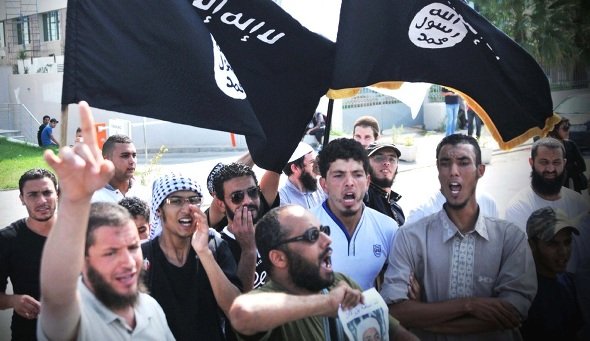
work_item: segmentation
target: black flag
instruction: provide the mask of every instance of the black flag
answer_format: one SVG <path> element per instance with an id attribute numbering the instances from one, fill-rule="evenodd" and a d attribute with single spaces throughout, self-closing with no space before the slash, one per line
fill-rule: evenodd
<path id="1" fill-rule="evenodd" d="M 502 149 L 514 147 L 533 136 L 547 132 L 558 119 L 552 112 L 552 103 L 548 80 L 537 62 L 520 46 L 462 1 L 458 0 L 433 1 L 429 0 L 402 1 L 380 0 L 366 1 L 354 0 L 343 0 L 336 47 L 335 68 L 329 97 L 340 98 L 351 93 L 344 89 L 373 85 L 395 88 L 400 81 L 436 83 L 458 91 L 469 103 L 484 121 Z"/>
<path id="2" fill-rule="evenodd" d="M 211 129 L 233 132 L 244 135 L 253 158 L 258 166 L 279 172 L 294 150 L 315 110 L 320 97 L 327 91 L 333 58 L 333 43 L 307 30 L 271 1 L 209 0 L 196 1 L 68 0 L 66 43 L 62 104 L 85 100 L 94 107 Z"/>

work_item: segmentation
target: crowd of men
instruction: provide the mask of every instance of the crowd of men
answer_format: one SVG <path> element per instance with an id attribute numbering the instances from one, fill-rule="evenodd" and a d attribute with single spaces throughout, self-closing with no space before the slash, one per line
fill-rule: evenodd
<path id="1" fill-rule="evenodd" d="M 336 139 L 326 144 L 319 152 L 301 142 L 282 171 L 288 179 L 279 189 L 279 174 L 267 171 L 259 182 L 247 155 L 236 162 L 216 165 L 206 180 L 213 201 L 207 210 L 201 210 L 203 195 L 198 179 L 176 173 L 161 174 L 148 189 L 134 179 L 138 156 L 132 140 L 120 134 L 109 137 L 101 150 L 97 146 L 92 115 L 86 102 L 80 103 L 82 137 L 74 146 L 45 152 L 45 159 L 54 172 L 36 168 L 24 173 L 19 182 L 20 199 L 29 215 L 0 230 L 0 309 L 13 308 L 12 340 L 129 340 L 345 340 L 339 313 L 365 306 L 365 294 L 376 288 L 389 311 L 381 326 L 373 316 L 356 323 L 359 340 L 378 339 L 386 329 L 391 340 L 479 340 L 588 339 L 590 298 L 583 289 L 589 286 L 590 208 L 581 194 L 563 187 L 565 161 L 563 144 L 552 138 L 541 138 L 531 147 L 531 185 L 513 197 L 504 215 L 498 212 L 492 196 L 477 192 L 478 182 L 486 173 L 477 139 L 452 133 L 442 139 L 435 151 L 440 191 L 406 214 L 398 202 L 401 196 L 393 188 L 401 153 L 393 143 L 379 143 L 379 125 L 373 117 L 363 117 L 355 122 L 353 139 Z M 9 278 L 15 294 L 5 293 Z"/>

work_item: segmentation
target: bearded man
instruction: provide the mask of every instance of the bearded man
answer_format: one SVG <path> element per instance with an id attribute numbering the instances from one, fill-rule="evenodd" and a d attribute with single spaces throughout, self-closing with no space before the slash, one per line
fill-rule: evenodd
<path id="1" fill-rule="evenodd" d="M 318 186 L 317 176 L 314 171 L 315 162 L 315 153 L 312 147 L 306 143 L 300 142 L 298 146 L 283 169 L 283 173 L 289 177 L 279 192 L 281 205 L 293 204 L 297 204 L 309 209 L 321 205 L 326 198 L 326 196 L 322 189 Z"/>
<path id="2" fill-rule="evenodd" d="M 222 230 L 221 236 L 228 244 L 237 264 L 237 276 L 241 280 L 244 292 L 263 285 L 267 278 L 266 268 L 263 266 L 257 251 L 254 239 L 254 226 L 263 213 L 261 209 L 261 202 L 262 198 L 256 175 L 250 167 L 241 163 L 231 163 L 220 168 L 213 182 L 215 193 L 213 205 L 220 206 L 225 213 L 228 223 Z"/>
<path id="3" fill-rule="evenodd" d="M 60 206 L 55 223 L 49 233 L 42 255 L 40 277 L 41 302 L 42 310 L 37 323 L 37 339 L 42 340 L 113 340 L 130 339 L 145 340 L 149 339 L 174 340 L 162 309 L 155 300 L 145 293 L 140 293 L 140 276 L 143 260 L 138 231 L 128 212 L 123 207 L 110 203 L 89 204 L 95 191 L 105 186 L 114 173 L 113 162 L 104 159 L 98 147 L 93 119 L 87 102 L 79 102 L 83 141 L 72 148 L 64 146 L 56 157 L 52 150 L 45 150 L 45 160 L 56 172 L 60 180 Z"/>
<path id="4" fill-rule="evenodd" d="M 401 153 L 397 147 L 393 144 L 389 144 L 371 143 L 367 148 L 370 165 L 369 171 L 370 177 L 370 183 L 368 191 L 364 199 L 365 204 L 381 213 L 389 216 L 395 220 L 400 227 L 405 223 L 405 216 L 401 206 L 396 202 L 401 199 L 401 195 L 392 190 L 392 186 L 395 178 L 398 172 L 398 163 Z"/>
<path id="5" fill-rule="evenodd" d="M 237 298 L 230 309 L 230 318 L 240 340 L 339 340 L 344 339 L 342 327 L 338 318 L 334 318 L 339 308 L 346 310 L 354 307 L 363 302 L 362 294 L 358 285 L 346 275 L 333 271 L 331 264 L 332 251 L 329 226 L 321 225 L 317 218 L 303 207 L 296 205 L 286 205 L 272 210 L 259 221 L 256 232 L 256 243 L 261 254 L 263 262 L 269 270 L 270 280 L 263 286 Z M 417 338 L 400 325 L 394 318 L 388 316 L 390 340 L 417 340 Z"/>
<path id="6" fill-rule="evenodd" d="M 565 170 L 565 150 L 562 143 L 556 139 L 548 137 L 539 139 L 533 144 L 529 161 L 532 169 L 530 186 L 518 192 L 509 203 L 505 212 L 505 219 L 514 223 L 524 231 L 526 230 L 526 222 L 530 215 L 538 209 L 545 207 L 551 207 L 555 209 L 561 209 L 569 219 L 573 219 L 588 211 L 590 207 L 581 194 L 563 186 L 566 175 Z"/>

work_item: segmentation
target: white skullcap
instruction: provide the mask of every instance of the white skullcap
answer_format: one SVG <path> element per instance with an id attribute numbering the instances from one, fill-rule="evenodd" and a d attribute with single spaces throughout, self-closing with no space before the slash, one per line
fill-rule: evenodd
<path id="1" fill-rule="evenodd" d="M 300 141 L 297 147 L 288 162 L 289 163 L 290 163 L 296 160 L 309 153 L 314 151 L 314 149 L 308 144 Z"/>

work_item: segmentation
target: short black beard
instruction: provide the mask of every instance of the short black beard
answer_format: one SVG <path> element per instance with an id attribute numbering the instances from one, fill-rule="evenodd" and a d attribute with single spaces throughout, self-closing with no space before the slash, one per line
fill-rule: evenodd
<path id="1" fill-rule="evenodd" d="M 87 278 L 96 298 L 108 308 L 114 310 L 124 309 L 131 306 L 135 306 L 138 300 L 141 280 L 143 276 L 140 274 L 138 281 L 138 290 L 134 293 L 126 295 L 121 295 L 114 291 L 112 287 L 105 281 L 103 277 L 95 268 L 88 264 L 87 269 Z"/>
<path id="2" fill-rule="evenodd" d="M 226 214 L 229 220 L 233 221 L 235 216 L 235 211 L 228 209 L 228 205 L 224 200 L 224 203 L 226 207 Z M 253 221 L 254 225 L 259 219 L 260 213 L 259 207 L 258 207 L 254 205 L 247 205 L 248 208 L 254 208 L 256 213 L 256 214 L 255 218 L 253 215 Z M 239 206 L 239 208 L 242 208 L 244 206 Z"/>
<path id="3" fill-rule="evenodd" d="M 299 177 L 299 179 L 304 189 L 309 192 L 315 192 L 317 189 L 317 181 L 315 177 L 309 173 L 304 171 Z"/>
<path id="4" fill-rule="evenodd" d="M 542 195 L 554 195 L 559 194 L 564 183 L 566 172 L 564 171 L 560 174 L 556 176 L 553 180 L 546 179 L 533 168 L 531 172 L 531 185 L 534 191 Z"/>
<path id="5" fill-rule="evenodd" d="M 394 180 L 395 178 L 395 174 L 391 180 L 384 178 L 381 179 L 377 178 L 376 172 L 371 167 L 369 171 L 370 175 L 370 182 L 377 186 L 381 188 L 391 188 Z"/>
<path id="6" fill-rule="evenodd" d="M 311 263 L 298 254 L 287 249 L 285 251 L 289 264 L 288 272 L 293 282 L 297 287 L 305 289 L 311 292 L 317 292 L 334 284 L 334 274 L 332 273 L 329 279 L 323 279 L 320 275 L 320 265 Z M 327 249 L 319 256 L 318 263 L 322 260 L 331 249 Z"/>

